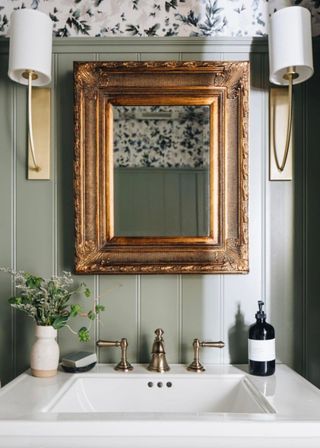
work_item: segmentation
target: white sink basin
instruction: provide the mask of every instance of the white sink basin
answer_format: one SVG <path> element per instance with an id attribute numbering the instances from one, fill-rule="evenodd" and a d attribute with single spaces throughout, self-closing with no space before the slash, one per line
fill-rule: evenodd
<path id="1" fill-rule="evenodd" d="M 171 371 L 163 374 L 149 372 L 144 365 L 135 365 L 132 373 L 115 372 L 112 365 L 99 365 L 88 373 L 70 374 L 59 371 L 57 376 L 52 378 L 34 378 L 28 372 L 21 375 L 0 390 L 0 447 L 11 448 L 192 448 L 268 448 L 272 446 L 279 448 L 320 448 L 320 391 L 285 365 L 277 365 L 276 374 L 270 377 L 254 377 L 246 373 L 246 366 L 206 366 L 207 370 L 202 374 L 189 373 L 184 365 L 171 365 Z"/>
<path id="2" fill-rule="evenodd" d="M 48 412 L 60 413 L 89 412 L 138 413 L 238 413 L 274 413 L 275 411 L 263 396 L 256 389 L 245 375 L 218 375 L 202 376 L 198 374 L 193 374 L 180 376 L 167 374 L 163 375 L 152 374 L 139 377 L 129 374 L 121 374 L 117 376 L 102 376 L 95 378 L 88 376 L 76 377 L 43 411 Z"/>

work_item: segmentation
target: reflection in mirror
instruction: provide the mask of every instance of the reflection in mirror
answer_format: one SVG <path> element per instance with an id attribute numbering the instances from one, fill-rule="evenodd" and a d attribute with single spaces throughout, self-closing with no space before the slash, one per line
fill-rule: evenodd
<path id="1" fill-rule="evenodd" d="M 134 237 L 164 236 L 168 237 L 187 236 L 209 236 L 209 184 L 210 112 L 208 106 L 117 106 L 113 105 L 114 123 L 113 127 L 114 171 L 114 203 L 115 235 Z"/>

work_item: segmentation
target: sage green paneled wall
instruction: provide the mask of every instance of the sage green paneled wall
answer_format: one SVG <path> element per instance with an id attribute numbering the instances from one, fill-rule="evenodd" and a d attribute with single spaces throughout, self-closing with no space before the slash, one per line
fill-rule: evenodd
<path id="1" fill-rule="evenodd" d="M 319 170 L 320 166 L 319 135 L 320 97 L 320 39 L 316 38 L 314 42 L 314 60 L 315 74 L 303 87 L 305 95 L 304 107 L 300 117 L 304 131 L 301 137 L 307 149 L 301 160 L 304 176 L 303 187 L 297 191 L 301 196 L 300 217 L 305 236 L 304 244 L 300 256 L 303 260 L 305 265 L 304 276 L 300 274 L 302 294 L 305 299 L 304 318 L 306 330 L 303 342 L 304 346 L 305 376 L 320 388 L 320 351 L 319 347 L 320 333 L 319 317 L 320 313 L 319 262 L 320 234 L 319 230 L 320 212 L 320 202 L 319 198 L 320 186 Z"/>
<path id="2" fill-rule="evenodd" d="M 191 343 L 194 337 L 226 341 L 224 350 L 204 350 L 202 355 L 204 362 L 222 363 L 246 362 L 247 325 L 253 321 L 257 300 L 263 298 L 278 335 L 278 358 L 301 369 L 301 356 L 295 359 L 295 339 L 301 337 L 293 332 L 293 324 L 302 317 L 294 315 L 293 290 L 293 231 L 287 230 L 293 228 L 293 183 L 267 183 L 268 126 L 267 121 L 268 97 L 266 44 L 264 40 L 240 39 L 144 38 L 72 39 L 55 39 L 53 62 L 53 100 L 52 177 L 50 181 L 29 181 L 25 180 L 26 134 L 26 89 L 9 81 L 7 77 L 7 42 L 1 42 L 0 65 L 1 160 L 0 167 L 0 264 L 37 272 L 46 275 L 72 269 L 74 253 L 72 171 L 73 148 L 72 61 L 82 60 L 251 60 L 250 127 L 250 273 L 246 275 L 216 275 L 86 276 L 76 281 L 85 280 L 107 308 L 101 322 L 97 324 L 91 341 L 85 347 L 94 351 L 96 338 L 128 338 L 130 361 L 148 362 L 155 328 L 164 328 L 168 362 L 189 362 L 192 357 Z M 4 383 L 28 367 L 28 357 L 33 338 L 32 323 L 11 311 L 7 303 L 12 287 L 9 279 L 1 274 L 0 279 L 0 356 L 0 377 Z M 83 347 L 66 329 L 58 334 L 62 353 Z M 109 349 L 99 353 L 101 362 L 114 362 L 119 356 L 117 350 Z"/>

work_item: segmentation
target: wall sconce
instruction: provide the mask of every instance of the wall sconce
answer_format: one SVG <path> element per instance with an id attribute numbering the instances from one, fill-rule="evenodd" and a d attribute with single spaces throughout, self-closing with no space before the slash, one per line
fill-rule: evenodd
<path id="1" fill-rule="evenodd" d="M 51 82 L 52 29 L 52 22 L 49 16 L 39 11 L 30 9 L 21 9 L 13 12 L 11 16 L 10 33 L 9 66 L 8 75 L 13 81 L 28 86 L 28 114 L 29 144 L 28 171 L 28 179 L 50 179 L 50 174 L 50 96 L 50 89 L 38 89 L 32 90 L 32 86 L 44 86 Z"/>
<path id="2" fill-rule="evenodd" d="M 284 86 L 288 86 L 287 98 L 283 88 L 270 88 L 270 180 L 292 180 L 292 163 L 287 164 L 289 154 L 292 130 L 292 86 L 305 81 L 311 77 L 313 73 L 312 39 L 311 30 L 311 14 L 306 8 L 298 6 L 291 6 L 279 10 L 271 15 L 269 34 L 269 57 L 270 73 L 269 78 L 271 83 Z M 281 154 L 279 151 L 281 137 L 279 131 L 283 132 L 285 119 L 287 121 L 286 128 L 286 133 L 282 137 L 283 141 L 285 136 L 284 150 Z M 287 115 L 286 119 L 283 117 Z"/>

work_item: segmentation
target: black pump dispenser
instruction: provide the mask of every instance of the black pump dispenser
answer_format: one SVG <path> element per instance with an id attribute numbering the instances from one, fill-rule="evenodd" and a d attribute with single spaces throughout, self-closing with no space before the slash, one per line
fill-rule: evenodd
<path id="1" fill-rule="evenodd" d="M 264 302 L 263 302 L 259 300 L 258 303 L 259 310 L 258 311 L 255 315 L 256 319 L 259 320 L 264 320 L 266 319 L 266 315 L 263 309 L 262 309 L 264 305 Z"/>
<path id="2" fill-rule="evenodd" d="M 248 349 L 249 367 L 249 371 L 251 375 L 265 376 L 272 375 L 275 370 L 275 334 L 273 326 L 266 322 L 266 315 L 263 309 L 264 302 L 258 301 L 259 310 L 255 315 L 256 319 L 256 323 L 250 326 L 249 331 Z"/>

